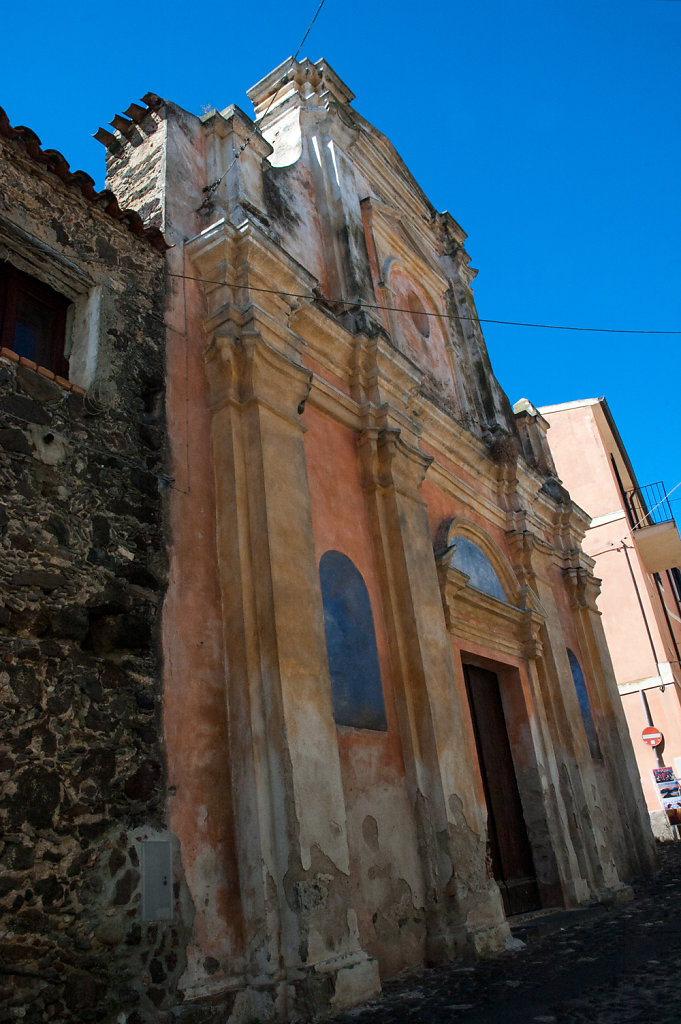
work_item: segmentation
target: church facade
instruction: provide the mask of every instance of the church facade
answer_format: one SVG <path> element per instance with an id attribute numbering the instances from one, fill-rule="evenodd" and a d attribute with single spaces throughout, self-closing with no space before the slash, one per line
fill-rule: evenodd
<path id="1" fill-rule="evenodd" d="M 513 410 L 494 376 L 476 314 L 464 232 L 452 217 L 433 208 L 388 140 L 352 108 L 352 93 L 325 61 L 287 61 L 250 90 L 255 122 L 235 106 L 197 117 L 151 94 L 97 134 L 107 151 L 107 185 L 120 204 L 165 238 L 165 421 L 163 509 L 164 598 L 156 633 L 161 655 L 154 686 L 161 712 L 147 736 L 162 752 L 153 780 L 154 825 L 143 826 L 144 803 L 134 805 L 141 855 L 124 895 L 128 931 L 92 933 L 89 956 L 136 957 L 143 965 L 128 983 L 138 996 L 131 1023 L 169 1012 L 195 1020 L 283 1019 L 339 1010 L 378 994 L 382 980 L 408 967 L 503 949 L 510 937 L 508 918 L 526 911 L 616 898 L 653 863 L 652 838 L 596 602 L 598 583 L 580 544 L 589 522 L 556 478 L 541 418 Z M 141 940 L 130 938 L 137 916 L 145 922 Z M 144 790 L 143 750 L 137 750 L 139 787 Z M 123 830 L 128 810 L 116 809 Z M 94 858 L 92 872 L 109 870 Z"/>
<path id="2" fill-rule="evenodd" d="M 324 61 L 283 64 L 250 91 L 258 127 L 236 106 L 198 118 L 162 103 L 148 135 L 123 128 L 108 149 L 109 184 L 125 205 L 140 205 L 174 247 L 169 252 L 168 414 L 172 436 L 171 566 L 164 621 L 165 723 L 170 787 L 169 827 L 179 838 L 197 915 L 185 982 L 189 996 L 245 983 L 270 1007 L 325 1000 L 332 1009 L 376 994 L 382 978 L 414 964 L 503 948 L 510 915 L 542 906 L 573 905 L 612 894 L 650 862 L 650 834 L 596 604 L 597 585 L 580 544 L 588 522 L 556 480 L 544 433 L 531 416 L 515 416 L 493 375 L 475 311 L 464 232 L 452 217 L 434 210 L 387 139 L 352 109 L 352 93 Z"/>

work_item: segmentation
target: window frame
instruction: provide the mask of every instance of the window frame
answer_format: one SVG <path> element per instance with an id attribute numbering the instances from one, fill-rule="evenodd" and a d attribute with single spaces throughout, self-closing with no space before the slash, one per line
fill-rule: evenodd
<path id="1" fill-rule="evenodd" d="M 62 377 L 68 378 L 69 366 L 65 352 L 67 328 L 67 316 L 71 301 L 49 285 L 24 272 L 8 261 L 2 261 L 0 265 L 0 346 L 15 352 L 15 333 L 18 317 L 18 308 L 21 298 L 25 297 L 48 308 L 54 315 L 50 328 L 47 344 L 49 359 L 45 359 L 45 353 L 39 358 L 28 357 L 32 361 Z"/>

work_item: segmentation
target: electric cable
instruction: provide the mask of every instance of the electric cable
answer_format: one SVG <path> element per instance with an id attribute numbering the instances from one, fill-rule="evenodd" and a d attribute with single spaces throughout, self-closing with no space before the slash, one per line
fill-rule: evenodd
<path id="1" fill-rule="evenodd" d="M 328 298 L 321 293 L 302 293 L 235 283 L 227 280 L 219 281 L 198 276 L 166 271 L 167 276 L 182 280 L 248 290 L 255 292 L 302 299 L 312 302 L 320 300 L 330 305 L 344 305 L 390 312 L 398 312 L 447 320 L 469 321 L 473 323 L 523 327 L 552 330 L 599 333 L 663 336 L 674 336 L 681 335 L 681 329 L 641 329 L 549 324 L 535 322 L 513 321 L 430 311 L 424 309 L 414 310 L 404 307 L 398 307 L 343 298 Z M 105 267 L 114 270 L 124 271 L 129 269 L 95 257 L 78 255 L 82 262 Z M 179 330 L 166 322 L 166 317 L 153 310 L 144 310 L 143 316 L 148 317 L 164 325 L 170 330 Z M 140 309 L 136 304 L 115 293 L 116 303 L 132 309 Z"/>
<path id="2" fill-rule="evenodd" d="M 321 0 L 317 9 L 294 55 L 291 59 L 284 74 L 277 85 L 263 114 L 258 120 L 262 122 L 266 117 L 270 110 L 283 85 L 287 83 L 290 70 L 297 58 L 326 0 Z M 250 143 L 255 133 L 251 132 L 235 153 L 231 162 L 219 178 L 202 189 L 205 197 L 197 211 L 204 209 L 209 202 L 211 197 Z"/>
<path id="3" fill-rule="evenodd" d="M 681 330 L 633 329 L 548 324 L 540 323 L 511 321 L 423 310 L 414 310 L 404 307 L 398 307 L 343 298 L 328 298 L 320 294 L 292 292 L 280 289 L 274 289 L 251 285 L 239 284 L 225 280 L 219 281 L 196 276 L 178 274 L 169 271 L 167 276 L 185 279 L 208 284 L 288 297 L 303 299 L 313 302 L 321 299 L 331 305 L 346 305 L 351 307 L 405 313 L 413 315 L 423 315 L 444 320 L 454 320 L 501 325 L 555 330 L 602 333 L 655 335 L 681 335 Z"/>
<path id="4" fill-rule="evenodd" d="M 644 521 L 650 517 L 655 510 L 661 505 L 670 500 L 674 501 L 681 500 L 681 498 L 670 498 L 670 495 L 674 493 L 681 485 L 680 480 L 666 495 L 643 516 L 622 536 L 618 542 L 611 542 L 609 547 L 588 556 L 593 558 L 611 551 L 619 551 L 626 547 L 626 537 L 633 539 L 633 532 L 639 528 Z M 675 518 L 669 521 L 675 521 Z M 652 523 L 651 525 L 660 525 Z"/>

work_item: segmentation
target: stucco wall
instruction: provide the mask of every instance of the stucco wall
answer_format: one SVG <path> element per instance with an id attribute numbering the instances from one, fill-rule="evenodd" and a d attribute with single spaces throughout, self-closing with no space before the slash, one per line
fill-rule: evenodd
<path id="1" fill-rule="evenodd" d="M 339 726 L 338 737 L 351 859 L 351 889 L 363 947 L 380 962 L 382 976 L 387 977 L 422 959 L 425 951 L 423 879 L 418 854 L 415 827 L 405 785 L 403 758 L 397 720 L 391 663 L 370 527 L 362 487 L 356 435 L 310 406 L 304 414 L 306 456 L 317 561 L 331 548 L 347 555 L 358 568 L 369 591 L 377 640 L 388 727 L 387 733 Z"/>

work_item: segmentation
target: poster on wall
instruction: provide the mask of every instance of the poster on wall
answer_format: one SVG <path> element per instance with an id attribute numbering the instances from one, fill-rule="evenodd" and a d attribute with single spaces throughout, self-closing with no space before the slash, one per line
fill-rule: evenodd
<path id="1" fill-rule="evenodd" d="M 651 770 L 662 807 L 665 812 L 670 825 L 681 825 L 681 786 L 676 778 L 673 768 L 669 767 L 659 767 Z"/>

